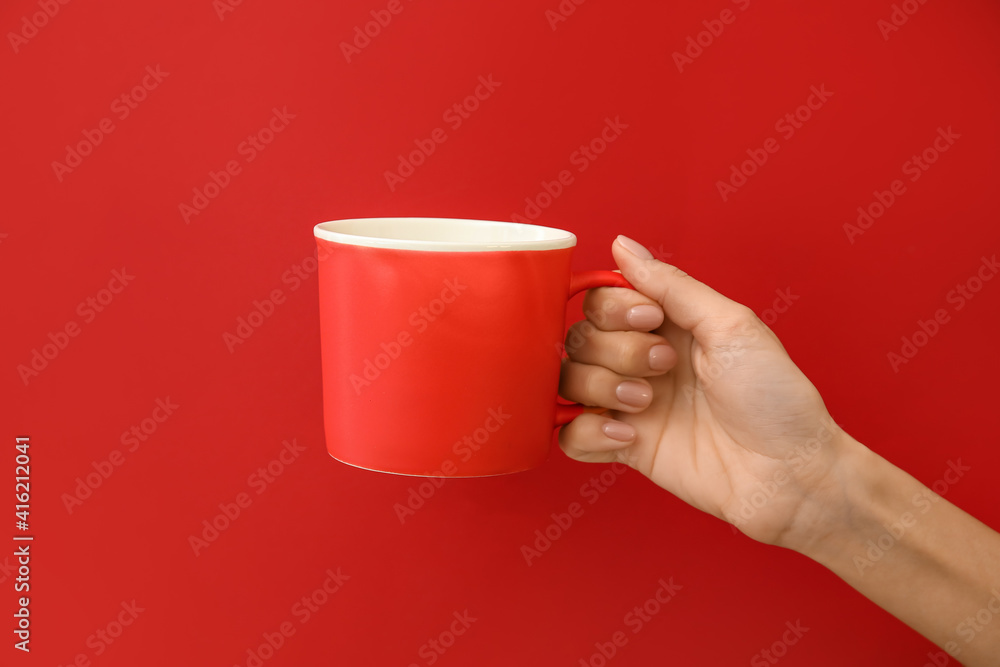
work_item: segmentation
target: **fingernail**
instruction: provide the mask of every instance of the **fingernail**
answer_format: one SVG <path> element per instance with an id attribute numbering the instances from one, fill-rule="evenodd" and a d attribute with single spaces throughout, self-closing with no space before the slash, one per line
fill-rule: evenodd
<path id="1" fill-rule="evenodd" d="M 616 395 L 619 400 L 624 403 L 636 407 L 644 407 L 650 403 L 652 396 L 650 389 L 644 384 L 632 381 L 626 381 L 619 384 L 616 389 Z"/>
<path id="2" fill-rule="evenodd" d="M 631 327 L 638 330 L 647 331 L 654 329 L 662 324 L 663 320 L 663 313 L 661 309 L 655 306 L 649 305 L 639 305 L 631 308 L 626 315 L 626 320 Z"/>
<path id="3" fill-rule="evenodd" d="M 648 249 L 647 249 L 639 243 L 623 235 L 619 235 L 617 238 L 617 242 L 628 252 L 641 259 L 651 259 L 653 256 Z"/>
<path id="4" fill-rule="evenodd" d="M 635 439 L 636 433 L 633 426 L 621 422 L 613 421 L 603 423 L 602 430 L 606 436 L 614 440 L 625 442 L 629 442 Z"/>
<path id="5" fill-rule="evenodd" d="M 671 349 L 669 346 L 660 344 L 650 348 L 649 355 L 649 366 L 651 370 L 658 371 L 664 371 L 669 370 L 671 361 L 670 357 Z"/>

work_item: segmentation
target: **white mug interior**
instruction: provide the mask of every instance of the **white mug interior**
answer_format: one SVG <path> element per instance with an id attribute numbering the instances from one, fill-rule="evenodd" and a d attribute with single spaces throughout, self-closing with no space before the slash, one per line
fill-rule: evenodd
<path id="1" fill-rule="evenodd" d="M 510 222 L 441 218 L 366 218 L 329 221 L 314 226 L 315 237 L 336 243 L 373 247 L 431 251 L 497 251 L 548 250 L 568 248 L 576 245 L 576 236 L 568 231 L 548 227 Z"/>

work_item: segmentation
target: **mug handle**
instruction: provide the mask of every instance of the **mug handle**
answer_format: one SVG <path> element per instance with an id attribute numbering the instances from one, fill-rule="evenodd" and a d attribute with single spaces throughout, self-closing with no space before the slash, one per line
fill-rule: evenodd
<path id="1" fill-rule="evenodd" d="M 598 287 L 620 287 L 635 289 L 620 273 L 608 270 L 577 271 L 571 275 L 568 299 L 583 291 Z M 556 403 L 555 426 L 557 427 L 565 425 L 581 414 L 588 412 L 602 413 L 607 410 L 605 408 L 586 406 L 576 403 L 566 404 Z"/>

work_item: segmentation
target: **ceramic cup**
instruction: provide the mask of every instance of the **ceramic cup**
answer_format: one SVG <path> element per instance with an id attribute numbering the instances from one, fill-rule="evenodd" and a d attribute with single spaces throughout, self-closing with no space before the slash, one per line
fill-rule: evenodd
<path id="1" fill-rule="evenodd" d="M 438 477 L 471 477 L 497 475 L 531 469 L 545 462 L 554 430 L 585 410 L 581 405 L 556 404 L 568 297 L 597 286 L 631 287 L 619 273 L 608 271 L 571 272 L 569 260 L 577 239 L 572 233 L 552 228 L 507 222 L 430 218 L 374 218 L 329 221 L 314 227 L 318 256 L 324 419 L 328 452 L 337 460 L 364 469 L 390 473 Z"/>

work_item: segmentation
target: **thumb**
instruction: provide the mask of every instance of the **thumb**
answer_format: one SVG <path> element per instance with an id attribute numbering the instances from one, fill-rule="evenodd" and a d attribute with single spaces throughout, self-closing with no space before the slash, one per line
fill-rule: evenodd
<path id="1" fill-rule="evenodd" d="M 740 322 L 750 313 L 749 309 L 717 292 L 674 266 L 656 260 L 648 250 L 637 242 L 627 237 L 619 235 L 612 247 L 613 256 L 622 273 L 637 290 L 655 300 L 662 306 L 667 317 L 678 326 L 691 332 L 700 340 L 709 335 L 711 330 L 718 331 Z"/>

